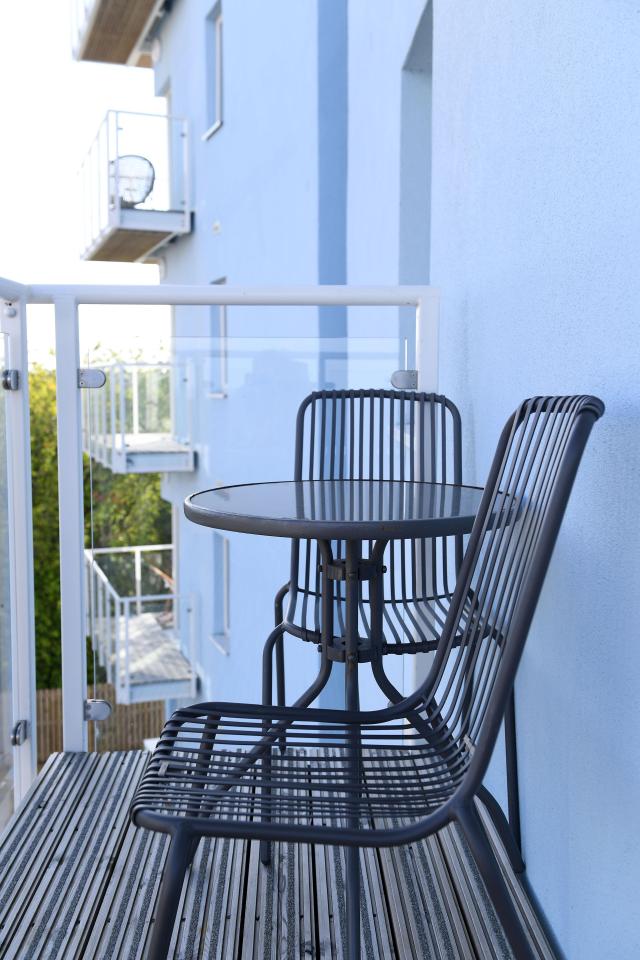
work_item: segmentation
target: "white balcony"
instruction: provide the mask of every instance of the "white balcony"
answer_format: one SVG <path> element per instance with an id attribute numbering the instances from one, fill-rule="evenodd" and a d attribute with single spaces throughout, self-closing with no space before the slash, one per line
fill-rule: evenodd
<path id="1" fill-rule="evenodd" d="M 147 260 L 164 244 L 173 238 L 191 231 L 188 174 L 188 138 L 186 121 L 177 117 L 116 111 L 108 111 L 85 158 L 80 171 L 82 218 L 82 257 L 86 260 L 129 262 Z"/>
<path id="2" fill-rule="evenodd" d="M 85 453 L 115 473 L 183 472 L 194 470 L 194 452 L 191 445 L 191 383 L 190 370 L 187 364 L 137 364 L 114 364 L 102 368 L 106 377 L 105 387 L 83 391 L 83 448 Z"/>
<path id="3" fill-rule="evenodd" d="M 171 571 L 173 552 L 172 545 L 147 545 L 121 548 L 101 548 L 85 551 L 88 620 L 87 628 L 99 665 L 105 669 L 108 682 L 114 685 L 118 703 L 128 704 L 146 701 L 192 697 L 196 694 L 195 673 L 193 669 L 194 603 L 192 598 L 176 595 Z"/>
<path id="4" fill-rule="evenodd" d="M 160 4 L 157 0 L 111 0 L 72 0 L 72 34 L 73 54 L 76 59 L 83 60 L 151 67 L 150 54 L 143 48 L 146 35 Z"/>

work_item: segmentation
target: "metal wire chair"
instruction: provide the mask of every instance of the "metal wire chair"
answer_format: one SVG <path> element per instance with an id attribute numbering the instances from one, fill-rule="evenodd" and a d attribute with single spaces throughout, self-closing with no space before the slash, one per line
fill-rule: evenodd
<path id="1" fill-rule="evenodd" d="M 149 957 L 154 960 L 165 958 L 185 873 L 201 836 L 216 836 L 342 845 L 348 848 L 347 917 L 350 960 L 360 957 L 359 880 L 359 847 L 409 844 L 456 820 L 465 835 L 517 960 L 534 958 L 474 803 L 488 766 L 576 472 L 591 429 L 605 409 L 597 397 L 536 397 L 521 404 L 502 432 L 430 672 L 415 694 L 386 709 L 364 712 L 206 702 L 177 712 L 167 723 L 132 803 L 133 822 L 172 835 Z M 286 730 L 286 752 L 278 747 Z"/>
<path id="2" fill-rule="evenodd" d="M 444 396 L 410 391 L 376 390 L 339 390 L 314 392 L 304 399 L 297 414 L 294 473 L 294 480 L 365 479 L 461 483 L 461 417 L 455 405 Z M 385 558 L 382 655 L 416 653 L 435 649 L 447 614 L 463 549 L 462 536 L 390 542 Z M 275 628 L 266 643 L 263 664 L 263 703 L 272 703 L 273 652 L 275 647 L 277 704 L 285 705 L 285 673 L 282 637 L 287 634 L 318 645 L 321 640 L 321 559 L 316 542 L 292 540 L 290 578 L 275 598 Z M 335 598 L 334 624 L 338 627 L 327 654 L 331 661 L 345 661 L 344 639 L 345 585 L 339 583 Z M 366 653 L 371 641 L 371 613 L 370 598 L 365 588 L 359 613 L 359 661 L 371 659 Z M 392 700 L 399 696 L 379 667 L 379 683 Z M 332 554 L 338 561 L 344 557 L 344 543 L 334 543 Z M 324 684 L 321 679 L 315 692 L 316 697 Z"/>

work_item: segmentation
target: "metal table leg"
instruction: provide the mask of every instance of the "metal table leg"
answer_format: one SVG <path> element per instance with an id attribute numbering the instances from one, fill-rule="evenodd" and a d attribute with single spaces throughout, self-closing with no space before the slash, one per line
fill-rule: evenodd
<path id="1" fill-rule="evenodd" d="M 361 545 L 359 541 L 348 541 L 346 545 L 345 592 L 346 605 L 345 616 L 345 706 L 348 711 L 359 711 L 358 675 L 358 613 L 360 589 L 360 571 Z M 348 960 L 360 960 L 360 850 L 356 847 L 348 847 L 346 852 L 347 870 L 346 897 Z M 361 756 L 360 731 L 355 725 L 348 735 L 349 741 L 350 779 L 354 790 L 358 790 L 361 780 L 360 772 Z M 359 824 L 357 816 L 349 819 L 349 826 L 357 828 Z"/>

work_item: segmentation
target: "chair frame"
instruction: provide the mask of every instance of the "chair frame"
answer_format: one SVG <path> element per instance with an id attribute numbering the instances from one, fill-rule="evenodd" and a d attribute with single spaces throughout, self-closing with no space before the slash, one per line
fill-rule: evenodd
<path id="1" fill-rule="evenodd" d="M 416 692 L 383 710 L 359 711 L 349 704 L 347 711 L 218 703 L 201 704 L 179 711 L 169 720 L 132 804 L 132 817 L 136 824 L 172 835 L 151 945 L 150 960 L 165 958 L 185 873 L 201 836 L 239 837 L 248 839 L 342 845 L 348 849 L 347 919 L 349 960 L 360 958 L 360 905 L 359 848 L 410 844 L 455 821 L 463 831 L 509 942 L 518 960 L 535 959 L 475 805 L 510 698 L 517 670 L 576 473 L 593 424 L 605 410 L 598 398 L 587 397 L 535 398 L 520 405 L 503 430 L 460 571 L 442 638 L 427 678 Z M 443 778 L 450 774 L 450 793 L 442 795 L 438 786 L 432 812 L 416 814 L 415 822 L 386 828 L 360 826 L 371 801 L 362 795 L 363 736 L 399 721 L 424 738 L 425 749 L 435 752 Z M 352 791 L 344 801 L 339 790 L 331 794 L 333 806 L 349 812 L 347 826 L 273 821 L 273 789 L 288 784 L 272 780 L 273 750 L 294 733 L 298 724 L 317 733 L 343 731 L 345 764 L 352 778 L 343 781 Z M 212 804 L 216 810 L 250 771 L 257 776 L 261 792 L 250 800 L 260 805 L 262 813 L 250 819 L 212 817 L 202 805 Z M 252 728 L 253 748 L 238 755 L 223 778 L 207 782 L 219 735 L 225 745 L 225 722 L 231 730 Z M 464 684 L 455 693 L 455 713 L 446 711 L 439 687 L 454 648 Z M 534 494 L 526 502 L 519 475 L 507 472 L 509 457 L 538 455 L 540 449 L 552 459 L 527 466 L 526 484 L 533 478 Z M 467 624 L 465 646 L 451 644 L 465 603 L 471 594 L 478 614 Z M 193 731 L 202 729 L 200 745 L 185 762 L 176 746 L 186 730 Z M 483 641 L 489 637 L 498 664 L 476 678 Z M 188 805 L 175 814 L 164 809 L 177 798 Z M 347 554 L 347 566 L 357 563 L 357 549 Z M 544 432 L 546 414 L 554 442 Z M 161 776 L 171 773 L 169 788 Z M 432 780 L 425 780 L 423 790 L 431 789 Z M 393 797 L 376 801 L 396 804 Z"/>
<path id="2" fill-rule="evenodd" d="M 423 429 L 420 437 L 415 423 L 410 432 L 410 448 L 412 458 L 417 448 L 419 462 L 431 477 L 439 477 L 442 482 L 462 484 L 462 423 L 458 407 L 443 394 L 382 389 L 342 390 L 314 391 L 302 400 L 296 416 L 294 480 L 313 479 L 344 479 L 349 473 L 345 464 L 354 462 L 354 435 L 347 433 L 340 420 L 347 417 L 347 405 L 389 401 L 399 403 L 403 426 L 406 419 L 404 404 L 423 404 L 420 419 Z M 292 612 L 296 605 L 292 601 L 285 616 L 284 604 L 298 573 L 300 541 L 292 540 L 290 579 L 280 588 L 274 599 L 274 628 L 264 644 L 262 667 L 262 704 L 273 704 L 273 679 L 275 658 L 276 703 L 280 706 L 286 705 L 286 691 L 284 637 L 288 635 L 320 646 L 321 637 L 296 626 Z M 483 798 L 507 849 L 514 870 L 520 874 L 526 868 L 522 856 L 515 703 L 515 694 L 512 690 L 505 716 L 504 727 L 507 782 L 507 819 L 494 797 L 483 787 Z M 381 456 L 374 457 L 374 440 L 369 436 L 368 445 L 359 434 L 357 458 L 361 471 L 387 480 L 385 466 L 393 477 L 393 456 L 386 465 Z M 324 689 L 331 673 L 331 663 L 323 659 L 318 675 L 311 686 L 295 704 L 299 706 L 311 704 Z M 411 644 L 404 642 L 383 647 L 383 654 L 407 655 L 436 650 L 437 642 L 425 640 Z M 405 698 L 390 681 L 380 660 L 372 662 L 376 682 L 392 704 Z M 327 454 L 317 465 L 310 454 L 306 477 L 304 469 L 308 445 L 314 448 L 316 419 L 322 434 L 326 437 Z M 451 474 L 447 475 L 447 444 L 443 437 L 437 446 L 434 442 L 438 421 L 443 435 L 449 425 Z M 456 574 L 460 570 L 463 552 L 463 536 L 454 536 Z M 406 479 L 406 469 L 402 459 L 395 465 L 398 479 Z M 428 412 L 431 441 L 427 454 L 425 432 L 426 408 Z M 264 864 L 269 862 L 269 845 L 264 841 L 261 846 L 261 859 Z M 408 479 L 415 478 L 412 464 Z M 308 430 L 306 420 L 309 415 L 312 421 Z M 362 413 L 358 423 L 363 426 Z"/>
<path id="3" fill-rule="evenodd" d="M 439 480 L 444 483 L 462 484 L 461 415 L 454 403 L 442 394 L 382 389 L 314 391 L 303 400 L 297 412 L 294 467 L 294 480 L 317 479 Z M 300 541 L 292 540 L 290 578 L 276 594 L 274 631 L 266 641 L 265 649 L 276 650 L 277 703 L 285 706 L 285 681 L 282 637 L 287 634 L 317 645 L 321 639 L 319 630 L 311 631 L 295 622 L 295 603 L 297 596 L 310 592 L 310 583 L 301 587 L 297 584 Z M 421 642 L 386 644 L 383 653 L 416 653 L 435 649 L 438 643 L 423 636 Z M 409 434 L 409 465 L 405 464 L 404 446 L 389 439 L 386 432 L 393 423 L 394 403 L 398 404 L 400 411 L 400 435 Z M 456 573 L 462 561 L 463 545 L 462 535 L 452 537 L 455 547 Z M 365 406 L 368 402 L 370 437 L 364 437 Z M 407 605 L 405 577 L 403 572 L 401 605 Z M 389 426 L 384 426 L 384 401 L 389 403 Z M 427 451 L 426 411 L 428 411 L 431 440 Z M 316 429 L 320 435 L 320 453 L 315 457 Z M 438 428 L 442 433 L 439 445 L 435 445 L 435 435 Z M 339 653 L 332 651 L 332 660 L 345 659 Z M 284 600 L 289 595 L 289 610 L 284 614 Z M 451 461 L 451 474 L 447 476 L 447 453 Z M 376 434 L 374 438 L 374 413 L 381 418 L 375 425 Z M 359 427 L 357 438 L 354 433 L 356 419 Z M 272 690 L 263 702 L 271 702 Z M 345 422 L 351 418 L 351 431 Z M 308 463 L 305 477 L 305 455 Z"/>

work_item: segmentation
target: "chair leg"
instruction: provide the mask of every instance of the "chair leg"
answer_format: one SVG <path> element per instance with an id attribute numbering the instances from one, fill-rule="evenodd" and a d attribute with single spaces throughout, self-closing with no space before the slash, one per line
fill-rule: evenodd
<path id="1" fill-rule="evenodd" d="M 285 680 L 284 645 L 282 631 L 276 641 L 275 649 L 276 669 L 276 684 L 277 706 L 286 706 Z"/>
<path id="2" fill-rule="evenodd" d="M 266 706 L 272 705 L 273 699 L 273 659 L 274 645 L 276 648 L 276 668 L 284 670 L 284 664 L 282 636 L 282 629 L 278 624 L 267 639 L 264 646 L 262 668 L 262 703 Z M 271 842 L 261 839 L 259 848 L 260 862 L 266 866 L 271 862 Z M 265 774 L 265 779 L 269 779 L 270 763 L 265 757 L 262 761 L 262 768 Z M 282 753 L 286 748 L 286 738 L 281 738 L 280 746 Z M 277 678 L 278 686 L 278 697 L 280 697 L 281 689 L 281 679 L 279 674 Z M 282 680 L 282 693 L 284 696 L 284 674 Z M 269 724 L 264 724 L 266 729 Z"/>
<path id="3" fill-rule="evenodd" d="M 146 960 L 166 960 L 168 953 L 185 876 L 196 849 L 195 838 L 182 830 L 172 837 L 169 850 L 165 864 L 160 892 L 156 905 L 152 936 Z"/>
<path id="4" fill-rule="evenodd" d="M 191 865 L 196 854 L 201 838 L 198 834 L 192 839 L 190 848 L 189 853 L 188 862 L 188 866 Z"/>
<path id="5" fill-rule="evenodd" d="M 510 825 L 501 807 L 496 799 L 483 784 L 478 790 L 477 796 L 484 804 L 489 814 L 508 855 L 513 871 L 518 874 L 524 873 L 526 866 Z"/>
<path id="6" fill-rule="evenodd" d="M 502 874 L 499 864 L 496 859 L 475 806 L 469 805 L 458 811 L 458 821 L 463 831 L 508 941 L 517 960 L 537 960 L 521 922 Z"/>
<path id="7" fill-rule="evenodd" d="M 259 848 L 259 854 L 261 863 L 265 866 L 269 865 L 271 861 L 271 841 L 261 840 Z"/>
<path id="8" fill-rule="evenodd" d="M 279 639 L 281 647 L 282 645 L 282 627 L 276 626 L 269 636 L 264 644 L 262 662 L 262 701 L 263 705 L 272 705 L 273 701 L 273 655 L 274 647 Z"/>
<path id="9" fill-rule="evenodd" d="M 518 847 L 522 849 L 521 833 L 519 786 L 517 752 L 515 704 L 515 693 L 513 689 L 507 703 L 504 722 L 508 804 L 508 819 L 512 834 Z"/>

